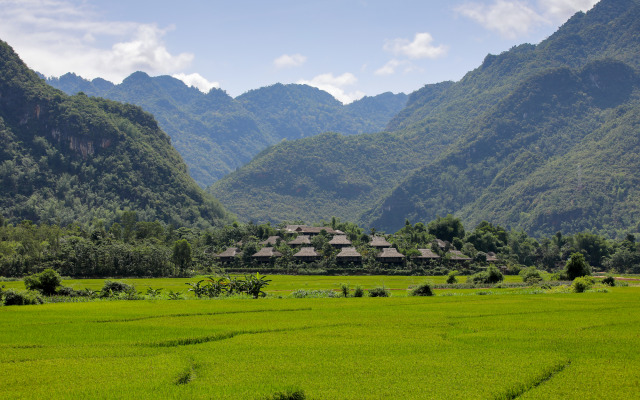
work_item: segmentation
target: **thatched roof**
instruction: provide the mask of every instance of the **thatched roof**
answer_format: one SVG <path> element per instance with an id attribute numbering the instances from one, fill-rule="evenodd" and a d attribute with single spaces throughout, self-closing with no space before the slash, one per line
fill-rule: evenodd
<path id="1" fill-rule="evenodd" d="M 351 241 L 348 239 L 346 235 L 335 235 L 329 242 L 330 245 L 351 245 Z"/>
<path id="2" fill-rule="evenodd" d="M 471 259 L 458 250 L 450 250 L 449 253 L 451 255 L 450 258 L 452 260 L 457 260 L 470 261 Z"/>
<path id="3" fill-rule="evenodd" d="M 302 247 L 295 255 L 294 253 L 294 257 L 316 257 L 320 256 L 318 254 L 313 247 Z"/>
<path id="4" fill-rule="evenodd" d="M 499 260 L 494 252 L 488 252 L 486 256 L 486 261 L 489 262 L 498 262 Z"/>
<path id="5" fill-rule="evenodd" d="M 288 242 L 289 245 L 296 245 L 311 244 L 310 239 L 311 238 L 307 235 L 299 235 L 294 239 Z"/>
<path id="6" fill-rule="evenodd" d="M 270 237 L 263 241 L 258 244 L 262 245 L 276 245 L 278 239 L 282 239 L 278 236 L 270 236 Z"/>
<path id="7" fill-rule="evenodd" d="M 314 227 L 302 225 L 287 225 L 284 229 L 289 232 L 296 232 L 304 234 L 319 234 L 323 230 L 325 230 L 327 234 L 343 234 L 345 233 L 339 230 L 335 230 L 330 227 Z"/>
<path id="8" fill-rule="evenodd" d="M 240 256 L 242 253 L 238 251 L 238 248 L 234 247 L 229 247 L 224 251 L 219 254 L 216 255 L 216 257 L 225 258 L 230 258 L 238 256 Z"/>
<path id="9" fill-rule="evenodd" d="M 431 259 L 440 258 L 440 256 L 432 251 L 431 249 L 418 249 L 418 250 L 421 254 L 421 255 L 414 258 L 423 259 Z"/>
<path id="10" fill-rule="evenodd" d="M 275 251 L 273 247 L 264 247 L 259 251 L 252 256 L 253 257 L 258 257 L 262 258 L 271 257 L 279 257 L 283 255 L 279 252 Z"/>
<path id="11" fill-rule="evenodd" d="M 373 236 L 370 243 L 370 246 L 375 247 L 391 247 L 391 245 L 384 237 L 380 236 Z"/>
<path id="12" fill-rule="evenodd" d="M 378 258 L 405 258 L 405 256 L 397 251 L 395 248 L 383 248 L 381 254 L 377 255 Z"/>
<path id="13" fill-rule="evenodd" d="M 341 249 L 340 253 L 338 253 L 336 257 L 339 258 L 348 258 L 361 257 L 361 254 L 353 247 L 346 247 Z"/>
<path id="14" fill-rule="evenodd" d="M 437 239 L 435 240 L 439 248 L 444 249 L 446 246 L 446 242 L 440 239 Z"/>

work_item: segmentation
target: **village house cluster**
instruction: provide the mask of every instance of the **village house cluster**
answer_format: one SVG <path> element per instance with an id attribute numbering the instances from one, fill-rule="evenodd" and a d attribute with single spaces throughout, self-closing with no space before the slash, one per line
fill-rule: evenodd
<path id="1" fill-rule="evenodd" d="M 312 245 L 312 238 L 322 232 L 331 237 L 328 243 L 334 248 L 340 250 L 335 256 L 337 264 L 361 264 L 363 260 L 362 254 L 353 246 L 351 241 L 344 232 L 328 227 L 316 227 L 301 225 L 288 225 L 284 228 L 285 232 L 298 235 L 286 242 L 289 247 L 299 250 L 293 256 L 294 260 L 303 263 L 318 261 L 323 257 Z M 372 235 L 368 246 L 376 251 L 376 259 L 383 264 L 398 265 L 405 262 L 406 257 L 390 244 L 384 236 Z M 251 259 L 257 263 L 264 264 L 271 263 L 283 255 L 276 248 L 277 244 L 284 239 L 278 236 L 271 236 L 259 243 L 263 248 L 251 255 Z M 462 264 L 471 262 L 473 260 L 438 238 L 437 245 L 442 250 L 448 249 L 446 258 L 448 262 Z M 230 264 L 243 256 L 239 247 L 230 247 L 215 256 L 224 264 Z M 418 249 L 420 255 L 413 256 L 411 259 L 416 262 L 430 262 L 439 261 L 443 258 L 431 249 Z M 493 263 L 498 261 L 494 253 L 488 253 L 486 262 Z"/>

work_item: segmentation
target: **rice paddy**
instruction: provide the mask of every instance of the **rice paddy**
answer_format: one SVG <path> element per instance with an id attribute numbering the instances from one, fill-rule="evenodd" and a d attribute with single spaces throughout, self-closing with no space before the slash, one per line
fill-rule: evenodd
<path id="1" fill-rule="evenodd" d="M 406 286 L 424 281 L 419 277 L 330 277 L 332 281 L 323 281 L 324 277 L 275 277 L 269 289 L 275 294 L 301 288 L 324 289 L 341 282 L 370 287 L 381 285 L 399 289 L 389 298 L 335 298 L 297 299 L 272 295 L 264 299 L 107 301 L 103 302 L 47 304 L 38 306 L 0 307 L 0 398 L 97 399 L 165 398 L 196 399 L 268 399 L 279 393 L 298 391 L 310 399 L 534 399 L 542 398 L 625 399 L 636 397 L 640 381 L 640 287 L 612 287 L 608 292 L 528 294 L 524 289 L 507 294 L 479 296 L 468 290 L 447 296 L 440 290 L 435 297 L 404 297 Z M 169 288 L 167 280 L 154 280 L 148 286 Z M 8 287 L 21 282 L 2 282 Z M 141 290 L 147 285 L 134 281 Z M 94 284 L 84 281 L 80 288 Z"/>

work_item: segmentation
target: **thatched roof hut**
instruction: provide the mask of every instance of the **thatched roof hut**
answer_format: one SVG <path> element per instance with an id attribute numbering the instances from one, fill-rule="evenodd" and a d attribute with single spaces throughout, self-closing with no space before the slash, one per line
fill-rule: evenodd
<path id="1" fill-rule="evenodd" d="M 463 254 L 461 251 L 457 250 L 451 250 L 447 253 L 451 255 L 450 256 L 449 259 L 453 261 L 460 262 L 462 262 L 471 261 L 472 259 Z"/>
<path id="2" fill-rule="evenodd" d="M 313 247 L 303 247 L 295 254 L 293 256 L 296 260 L 303 261 L 314 261 L 318 259 L 320 257 Z"/>
<path id="3" fill-rule="evenodd" d="M 381 253 L 376 256 L 379 261 L 387 263 L 399 263 L 403 261 L 405 257 L 404 255 L 400 253 L 394 248 L 383 248 Z"/>
<path id="4" fill-rule="evenodd" d="M 488 252 L 486 257 L 486 261 L 490 263 L 494 263 L 499 262 L 499 260 L 494 252 Z"/>
<path id="5" fill-rule="evenodd" d="M 362 257 L 360 253 L 353 247 L 344 247 L 336 256 L 336 261 L 340 263 L 348 263 L 350 262 L 355 263 L 359 263 L 362 261 Z"/>
<path id="6" fill-rule="evenodd" d="M 420 256 L 416 256 L 415 258 L 421 260 L 430 260 L 439 259 L 440 257 L 439 255 L 435 253 L 430 249 L 418 249 L 418 250 L 421 254 Z"/>
<path id="7" fill-rule="evenodd" d="M 311 244 L 309 235 L 298 235 L 297 237 L 287 243 L 291 246 L 310 245 Z"/>
<path id="8" fill-rule="evenodd" d="M 269 262 L 274 258 L 281 257 L 282 255 L 281 253 L 277 251 L 272 247 L 264 247 L 252 256 L 256 261 L 263 262 Z"/>
<path id="9" fill-rule="evenodd" d="M 373 247 L 380 248 L 391 247 L 391 245 L 384 237 L 380 236 L 373 236 L 369 244 L 369 245 Z"/>
<path id="10" fill-rule="evenodd" d="M 330 227 L 316 227 L 301 225 L 287 225 L 284 229 L 288 232 L 298 232 L 296 233 L 312 236 L 318 235 L 323 230 L 328 234 L 332 235 L 337 234 L 343 234 L 345 233 L 339 230 L 335 230 Z"/>
<path id="11" fill-rule="evenodd" d="M 243 253 L 237 250 L 239 249 L 235 247 L 229 247 L 224 251 L 216 255 L 215 256 L 219 258 L 221 262 L 232 262 L 236 257 L 240 257 Z"/>
<path id="12" fill-rule="evenodd" d="M 344 247 L 351 246 L 351 242 L 347 237 L 346 235 L 335 235 L 329 242 L 330 245 L 337 247 Z"/>
<path id="13" fill-rule="evenodd" d="M 262 245 L 267 245 L 274 246 L 276 245 L 278 240 L 281 239 L 279 236 L 270 236 L 265 240 L 260 242 L 259 244 Z"/>

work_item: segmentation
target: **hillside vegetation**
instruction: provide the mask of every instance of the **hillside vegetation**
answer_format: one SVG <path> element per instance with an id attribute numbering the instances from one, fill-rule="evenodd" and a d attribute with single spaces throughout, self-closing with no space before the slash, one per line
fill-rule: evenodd
<path id="1" fill-rule="evenodd" d="M 640 65 L 640 5 L 637 0 L 603 0 L 587 13 L 577 13 L 554 34 L 538 45 L 524 44 L 498 55 L 488 55 L 482 64 L 459 81 L 427 85 L 409 96 L 407 106 L 390 121 L 385 134 L 361 135 L 341 142 L 302 140 L 275 146 L 238 171 L 213 185 L 209 190 L 245 220 L 278 220 L 284 206 L 296 212 L 292 217 L 311 220 L 333 216 L 354 219 L 365 225 L 388 231 L 397 230 L 405 217 L 413 221 L 427 221 L 453 212 L 471 225 L 482 220 L 493 220 L 513 229 L 522 228 L 535 235 L 551 234 L 560 229 L 569 232 L 591 229 L 612 235 L 638 230 L 637 196 L 634 192 L 640 169 L 637 157 L 638 69 Z M 372 189 L 362 195 L 349 198 L 336 192 L 336 183 L 365 180 Z M 265 183 L 279 180 L 312 186 L 314 190 L 293 192 Z"/>
<path id="2" fill-rule="evenodd" d="M 229 216 L 217 200 L 201 190 L 189 176 L 185 164 L 170 143 L 170 139 L 158 126 L 152 116 L 138 107 L 96 98 L 90 98 L 83 94 L 68 96 L 49 86 L 24 64 L 6 43 L 0 42 L 0 206 L 3 216 L 11 223 L 26 219 L 36 222 L 64 224 L 87 224 L 97 219 L 112 221 L 125 209 L 137 211 L 143 220 L 157 220 L 182 226 L 210 227 L 229 221 Z"/>
<path id="3" fill-rule="evenodd" d="M 70 94 L 82 93 L 137 105 L 154 115 L 160 126 L 172 139 L 172 143 L 185 160 L 192 176 L 202 187 L 208 186 L 225 175 L 248 162 L 263 149 L 284 139 L 294 139 L 312 136 L 329 131 L 351 134 L 380 131 L 406 103 L 407 95 L 386 93 L 373 97 L 366 97 L 348 105 L 343 105 L 328 93 L 306 85 L 288 84 L 278 84 L 250 91 L 234 99 L 221 89 L 212 89 L 206 94 L 193 87 L 188 87 L 180 80 L 167 76 L 151 77 L 142 72 L 135 72 L 117 86 L 100 78 L 89 81 L 70 73 L 57 78 L 48 78 L 46 82 Z"/>

